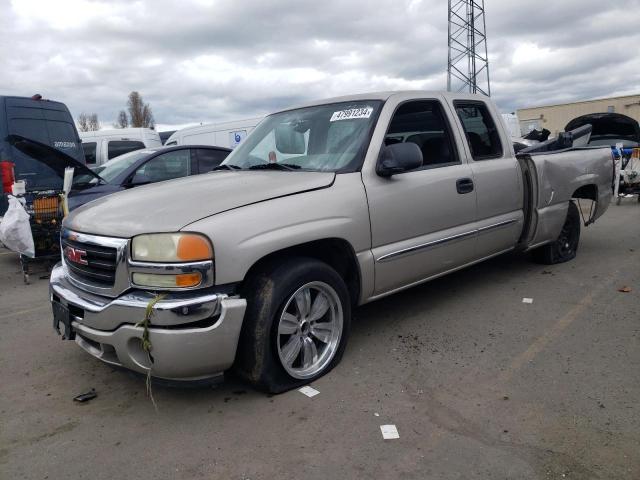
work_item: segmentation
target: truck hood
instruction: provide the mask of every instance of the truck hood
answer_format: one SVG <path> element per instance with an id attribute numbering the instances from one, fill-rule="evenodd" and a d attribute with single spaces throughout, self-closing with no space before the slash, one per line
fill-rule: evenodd
<path id="1" fill-rule="evenodd" d="M 247 205 L 281 197 L 329 187 L 334 181 L 336 173 L 287 171 L 217 171 L 211 173 L 178 179 L 135 188 L 103 197 L 73 211 L 64 221 L 64 226 L 73 230 L 85 233 L 126 238 L 145 233 L 174 232 L 200 219 Z"/>
<path id="2" fill-rule="evenodd" d="M 609 138 L 613 141 L 610 145 L 615 145 L 616 140 L 623 141 L 640 142 L 640 124 L 634 119 L 625 115 L 614 113 L 595 113 L 581 116 L 573 119 L 565 126 L 565 131 L 569 131 L 590 123 L 593 127 L 591 136 L 591 140 L 596 140 Z"/>

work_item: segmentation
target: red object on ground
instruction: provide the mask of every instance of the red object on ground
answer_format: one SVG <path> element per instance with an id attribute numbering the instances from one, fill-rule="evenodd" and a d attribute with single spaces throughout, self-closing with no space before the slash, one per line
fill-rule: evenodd
<path id="1" fill-rule="evenodd" d="M 0 161 L 0 176 L 2 183 L 2 193 L 12 193 L 12 186 L 15 180 L 14 173 L 14 163 L 7 161 Z"/>

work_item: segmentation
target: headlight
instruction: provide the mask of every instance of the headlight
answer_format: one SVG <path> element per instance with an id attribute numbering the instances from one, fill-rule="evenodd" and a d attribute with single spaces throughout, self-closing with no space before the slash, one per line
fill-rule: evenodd
<path id="1" fill-rule="evenodd" d="M 162 233 L 160 234 L 153 234 L 141 235 L 133 238 L 132 245 L 132 260 L 136 261 L 177 263 L 184 262 L 193 262 L 213 259 L 213 247 L 207 238 L 199 234 L 187 233 Z"/>

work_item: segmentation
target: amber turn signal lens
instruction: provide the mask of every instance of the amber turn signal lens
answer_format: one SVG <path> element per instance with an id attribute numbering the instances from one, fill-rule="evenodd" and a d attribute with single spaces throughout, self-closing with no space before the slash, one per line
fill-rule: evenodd
<path id="1" fill-rule="evenodd" d="M 194 273 L 180 274 L 176 275 L 175 282 L 177 287 L 192 287 L 196 286 L 200 284 L 202 278 L 199 272 Z"/>
<path id="2" fill-rule="evenodd" d="M 179 238 L 177 248 L 177 257 L 183 261 L 192 261 L 207 260 L 213 258 L 213 252 L 210 243 L 203 237 L 199 235 L 189 234 L 182 234 Z"/>

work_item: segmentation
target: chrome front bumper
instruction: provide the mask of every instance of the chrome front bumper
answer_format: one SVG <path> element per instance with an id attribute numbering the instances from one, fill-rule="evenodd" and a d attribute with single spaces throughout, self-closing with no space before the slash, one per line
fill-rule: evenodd
<path id="1" fill-rule="evenodd" d="M 136 325 L 144 319 L 146 307 L 155 297 L 154 293 L 138 290 L 129 292 L 115 299 L 100 296 L 81 290 L 69 282 L 65 268 L 61 263 L 53 268 L 50 283 L 51 302 L 57 302 L 68 308 L 76 343 L 93 356 L 107 363 L 127 368 L 142 373 L 147 373 L 150 367 L 152 376 L 172 380 L 202 380 L 220 375 L 231 366 L 234 360 L 246 305 L 245 299 L 233 298 L 207 290 L 168 294 L 155 304 L 148 336 L 152 344 L 153 364 L 143 349 L 141 340 L 144 329 Z"/>

